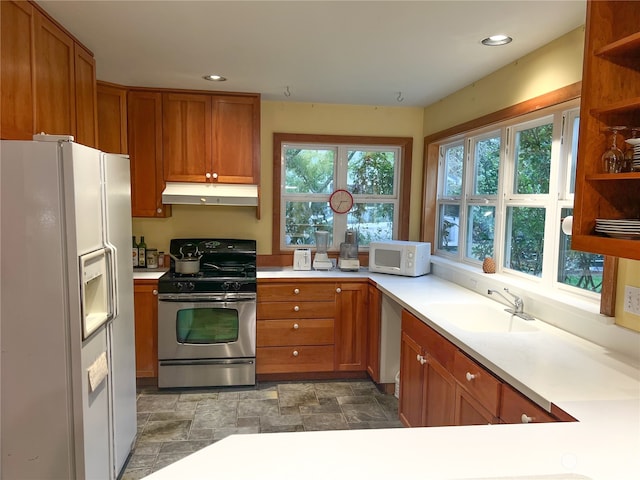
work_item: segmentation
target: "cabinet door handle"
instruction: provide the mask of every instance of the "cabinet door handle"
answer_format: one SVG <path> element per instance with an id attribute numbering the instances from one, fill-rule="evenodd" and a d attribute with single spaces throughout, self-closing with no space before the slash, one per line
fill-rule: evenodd
<path id="1" fill-rule="evenodd" d="M 212 177 L 215 179 L 219 178 L 218 177 L 218 174 L 217 173 L 213 173 Z"/>
<path id="2" fill-rule="evenodd" d="M 211 178 L 211 173 L 207 172 L 205 175 L 206 178 L 209 179 Z"/>
<path id="3" fill-rule="evenodd" d="M 466 380 L 470 382 L 476 378 L 477 378 L 477 375 L 473 374 L 469 372 L 466 372 L 466 376 L 465 374 Z"/>
<path id="4" fill-rule="evenodd" d="M 294 294 L 296 295 L 300 293 L 300 290 L 297 288 L 296 287 L 293 291 Z"/>
<path id="5" fill-rule="evenodd" d="M 293 329 L 295 330 L 299 329 L 299 324 L 295 323 L 294 322 Z"/>
<path id="6" fill-rule="evenodd" d="M 341 293 L 341 288 L 339 287 L 337 288 L 336 289 L 336 293 Z"/>
<path id="7" fill-rule="evenodd" d="M 521 417 L 521 423 L 525 424 L 532 423 L 533 423 L 534 419 L 533 418 L 526 415 L 526 413 L 523 413 Z"/>
<path id="8" fill-rule="evenodd" d="M 296 350 L 294 350 L 292 354 L 295 358 L 296 357 L 299 355 L 299 352 Z"/>
<path id="9" fill-rule="evenodd" d="M 158 214 L 162 214 L 163 211 L 162 208 L 157 208 L 157 210 L 156 210 Z"/>
<path id="10" fill-rule="evenodd" d="M 418 354 L 416 356 L 417 361 L 421 363 L 421 365 L 423 365 L 428 361 L 422 355 Z"/>
<path id="11" fill-rule="evenodd" d="M 294 306 L 293 310 L 297 312 L 301 309 L 300 308 L 297 304 L 296 306 Z"/>
<path id="12" fill-rule="evenodd" d="M 157 296 L 158 294 L 158 290 L 156 289 L 155 288 L 152 292 L 153 295 Z"/>

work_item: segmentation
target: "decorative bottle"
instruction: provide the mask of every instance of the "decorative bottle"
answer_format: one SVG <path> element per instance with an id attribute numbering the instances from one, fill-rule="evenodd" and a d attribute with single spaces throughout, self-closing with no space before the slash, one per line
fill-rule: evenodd
<path id="1" fill-rule="evenodd" d="M 136 242 L 136 238 L 134 235 L 132 238 L 132 256 L 133 268 L 138 267 L 138 245 Z"/>
<path id="2" fill-rule="evenodd" d="M 139 244 L 138 245 L 138 266 L 141 267 L 146 267 L 146 246 L 147 248 L 144 238 L 144 236 L 141 236 L 141 240 Z"/>

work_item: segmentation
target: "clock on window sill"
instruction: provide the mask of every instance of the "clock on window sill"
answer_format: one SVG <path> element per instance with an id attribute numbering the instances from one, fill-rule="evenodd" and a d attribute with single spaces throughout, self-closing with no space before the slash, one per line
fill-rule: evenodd
<path id="1" fill-rule="evenodd" d="M 354 202 L 353 197 L 349 191 L 342 189 L 337 189 L 330 195 L 329 202 L 331 208 L 335 213 L 340 214 L 345 214 L 350 211 L 352 207 Z"/>

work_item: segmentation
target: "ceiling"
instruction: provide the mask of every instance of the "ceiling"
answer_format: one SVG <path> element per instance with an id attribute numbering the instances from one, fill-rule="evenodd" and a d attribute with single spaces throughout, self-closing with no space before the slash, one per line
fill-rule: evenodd
<path id="1" fill-rule="evenodd" d="M 185 1 L 42 1 L 36 2 L 95 54 L 98 79 L 123 85 L 261 93 L 263 100 L 366 105 L 425 106 L 435 102 L 584 24 L 586 0 L 486 1 L 308 1 Z M 480 44 L 481 39 L 497 33 L 504 33 L 514 38 L 513 43 L 500 47 L 487 47 Z M 214 72 L 228 78 L 226 82 L 208 82 L 201 77 Z"/>

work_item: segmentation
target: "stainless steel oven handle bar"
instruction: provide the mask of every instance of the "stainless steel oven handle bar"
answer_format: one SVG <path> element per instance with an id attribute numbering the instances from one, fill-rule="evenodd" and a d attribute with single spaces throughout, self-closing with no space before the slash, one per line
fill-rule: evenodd
<path id="1" fill-rule="evenodd" d="M 161 365 L 168 366 L 197 365 L 250 365 L 255 363 L 255 359 L 249 358 L 244 359 L 193 359 L 161 360 L 159 361 Z"/>
<path id="2" fill-rule="evenodd" d="M 251 301 L 255 301 L 257 297 L 256 293 L 236 292 L 230 292 L 226 293 L 184 293 L 158 294 L 158 301 L 179 302 L 230 302 Z"/>

